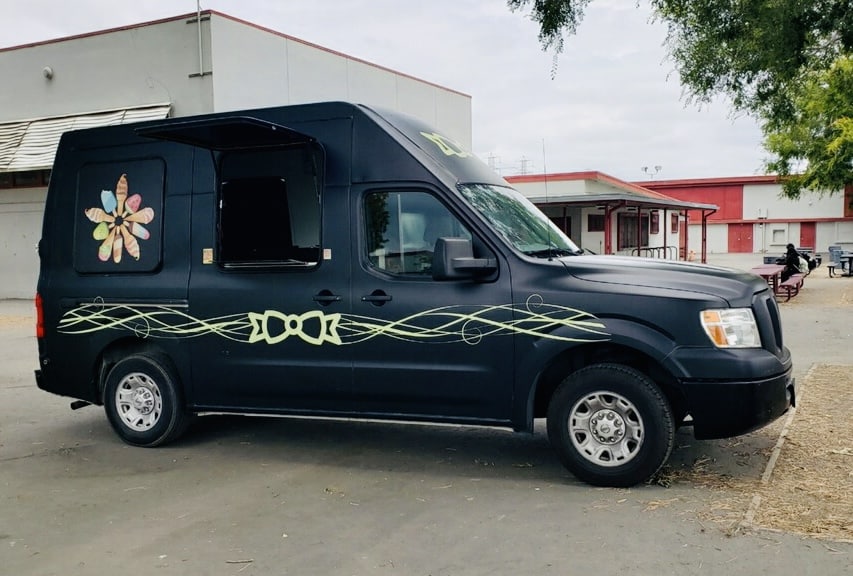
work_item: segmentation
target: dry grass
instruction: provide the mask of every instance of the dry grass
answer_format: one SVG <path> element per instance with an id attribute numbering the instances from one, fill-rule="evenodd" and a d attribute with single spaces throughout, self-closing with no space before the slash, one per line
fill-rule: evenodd
<path id="1" fill-rule="evenodd" d="M 853 409 L 853 375 L 849 366 L 814 366 L 805 378 L 798 380 L 800 399 L 794 416 L 754 433 L 762 435 L 761 454 L 755 454 L 770 461 L 776 439 L 785 434 L 775 464 L 764 474 L 740 474 L 705 456 L 697 457 L 691 464 L 677 468 L 665 467 L 651 482 L 663 486 L 686 485 L 705 488 L 708 492 L 704 503 L 695 510 L 699 519 L 716 522 L 728 533 L 733 534 L 745 527 L 769 529 L 836 541 L 853 542 Z M 732 439 L 723 447 L 724 453 L 737 457 L 737 439 Z"/>
<path id="2" fill-rule="evenodd" d="M 768 481 L 760 485 L 757 492 L 761 499 L 755 514 L 754 525 L 836 540 L 853 540 L 853 417 L 853 377 L 849 366 L 817 366 L 809 374 L 802 385 L 802 399 L 790 426 L 775 467 Z"/>

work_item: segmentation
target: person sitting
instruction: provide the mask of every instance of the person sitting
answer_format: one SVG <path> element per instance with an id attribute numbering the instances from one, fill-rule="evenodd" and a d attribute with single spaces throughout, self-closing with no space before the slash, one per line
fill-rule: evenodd
<path id="1" fill-rule="evenodd" d="M 784 282 L 793 275 L 801 273 L 801 261 L 800 263 L 801 258 L 799 253 L 796 249 L 794 245 L 789 243 L 786 248 L 786 251 L 784 259 L 784 268 L 781 273 L 781 281 Z"/>

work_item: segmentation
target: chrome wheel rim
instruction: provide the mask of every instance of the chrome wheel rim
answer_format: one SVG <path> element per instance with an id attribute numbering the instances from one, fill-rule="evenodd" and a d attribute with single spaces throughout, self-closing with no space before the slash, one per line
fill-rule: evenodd
<path id="1" fill-rule="evenodd" d="M 644 437 L 644 426 L 642 418 L 635 405 L 621 395 L 603 391 L 598 391 L 587 395 L 576 402 L 569 415 L 568 424 L 571 440 L 578 453 L 589 462 L 605 467 L 614 467 L 623 465 L 635 458 L 641 448 Z"/>
<path id="2" fill-rule="evenodd" d="M 162 413 L 163 403 L 161 392 L 156 382 L 146 374 L 137 372 L 126 375 L 118 384 L 115 396 L 115 404 L 119 417 L 126 426 L 137 433 L 147 431 L 157 424 Z"/>

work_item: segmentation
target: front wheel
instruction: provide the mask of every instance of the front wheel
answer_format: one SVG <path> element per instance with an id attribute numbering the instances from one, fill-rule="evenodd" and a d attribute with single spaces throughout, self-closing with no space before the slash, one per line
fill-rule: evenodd
<path id="1" fill-rule="evenodd" d="M 549 440 L 566 468 L 580 479 L 593 485 L 617 487 L 629 487 L 651 478 L 667 460 L 674 444 L 675 427 L 671 407 L 659 388 L 644 374 L 628 366 L 607 363 L 588 366 L 566 377 L 552 396 L 548 409 L 547 422 Z"/>
<path id="2" fill-rule="evenodd" d="M 140 353 L 126 357 L 115 364 L 107 375 L 104 390 L 104 406 L 107 417 L 117 434 L 127 443 L 139 446 L 154 447 L 174 440 L 185 431 L 189 420 L 186 413 L 176 375 L 168 358 L 155 354 Z"/>

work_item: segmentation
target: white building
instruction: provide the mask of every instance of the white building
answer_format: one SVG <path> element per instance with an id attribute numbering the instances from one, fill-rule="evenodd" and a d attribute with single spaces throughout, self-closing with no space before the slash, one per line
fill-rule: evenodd
<path id="1" fill-rule="evenodd" d="M 455 91 L 282 34 L 214 11 L 202 11 L 200 20 L 195 13 L 157 21 L 0 50 L 0 77 L 15 79 L 15 89 L 0 90 L 0 268 L 3 272 L 0 298 L 32 298 L 39 268 L 36 247 L 40 237 L 46 187 L 57 143 L 62 132 L 72 129 L 150 119 L 331 100 L 345 100 L 398 110 L 420 118 L 471 149 L 471 96 Z"/>
<path id="2" fill-rule="evenodd" d="M 581 172 L 514 176 L 506 178 L 510 183 L 533 202 L 582 248 L 593 253 L 630 255 L 674 260 L 687 259 L 706 260 L 706 225 L 708 217 L 718 209 L 718 205 L 698 201 L 680 200 L 599 172 Z M 694 212 L 694 220 L 688 221 L 689 212 Z M 694 254 L 689 253 L 695 244 Z"/>
<path id="3" fill-rule="evenodd" d="M 831 193 L 803 192 L 801 198 L 794 200 L 782 196 L 782 185 L 773 175 L 672 180 L 656 180 L 629 183 L 598 172 L 513 176 L 506 179 L 532 200 L 583 248 L 601 253 L 686 259 L 692 251 L 696 260 L 703 260 L 708 253 L 762 253 L 780 257 L 788 243 L 827 255 L 829 245 L 836 245 L 845 250 L 853 250 L 853 185 Z"/>

